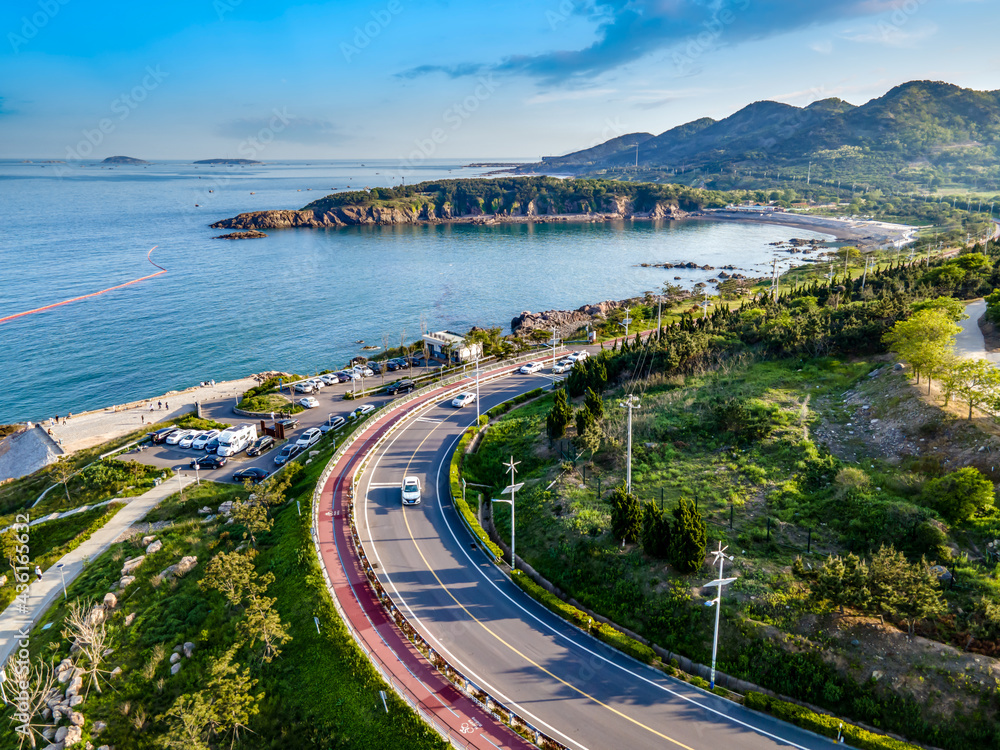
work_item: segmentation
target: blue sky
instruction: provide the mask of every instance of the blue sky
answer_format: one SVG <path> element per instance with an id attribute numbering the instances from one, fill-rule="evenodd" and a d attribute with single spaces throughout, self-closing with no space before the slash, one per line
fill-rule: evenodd
<path id="1" fill-rule="evenodd" d="M 723 117 L 754 100 L 773 99 L 798 105 L 835 95 L 858 105 L 909 79 L 934 79 L 978 89 L 1000 89 L 1000 54 L 992 40 L 998 29 L 1000 0 L 572 0 L 525 1 L 377 0 L 370 2 L 286 2 L 279 0 L 173 0 L 163 3 L 76 0 L 4 0 L 0 14 L 0 158 L 95 158 L 122 153 L 148 159 L 246 157 L 262 159 L 383 158 L 391 159 L 536 157 L 573 151 L 631 131 L 659 132 L 701 116 Z"/>

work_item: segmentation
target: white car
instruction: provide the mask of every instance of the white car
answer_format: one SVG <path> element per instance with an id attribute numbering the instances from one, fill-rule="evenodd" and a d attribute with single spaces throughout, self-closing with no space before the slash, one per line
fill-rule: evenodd
<path id="1" fill-rule="evenodd" d="M 184 430 L 182 431 L 178 431 L 173 433 L 168 436 L 165 442 L 170 445 L 176 445 L 180 443 L 180 441 L 186 438 L 192 437 L 194 431 L 190 430 Z"/>
<path id="2" fill-rule="evenodd" d="M 314 388 L 310 382 L 306 381 L 302 381 L 294 385 L 294 390 L 299 393 L 308 394 L 313 392 Z"/>
<path id="3" fill-rule="evenodd" d="M 562 360 L 553 366 L 552 370 L 554 374 L 562 374 L 570 371 L 574 367 L 575 362 L 568 360 Z"/>
<path id="4" fill-rule="evenodd" d="M 319 376 L 319 380 L 320 380 L 327 385 L 336 385 L 339 381 L 335 374 L 325 374 Z"/>
<path id="5" fill-rule="evenodd" d="M 211 431 L 201 433 L 191 442 L 191 448 L 198 450 L 204 450 L 209 442 L 220 434 L 220 430 L 209 430 Z"/>
<path id="6" fill-rule="evenodd" d="M 318 378 L 314 378 L 308 381 L 313 387 L 316 392 L 323 388 L 326 384 L 322 379 Z"/>
<path id="7" fill-rule="evenodd" d="M 346 420 L 344 417 L 331 414 L 326 422 L 318 428 L 324 434 L 330 431 L 336 430 L 346 424 Z"/>
<path id="8" fill-rule="evenodd" d="M 315 397 L 307 396 L 299 399 L 298 403 L 302 406 L 306 408 L 315 408 L 319 406 L 319 401 Z"/>
<path id="9" fill-rule="evenodd" d="M 359 407 L 352 411 L 350 415 L 350 419 L 355 419 L 368 414 L 375 410 L 375 406 L 372 404 L 366 404 Z"/>
<path id="10" fill-rule="evenodd" d="M 522 374 L 532 374 L 540 371 L 543 369 L 543 365 L 539 362 L 529 362 L 522 366 L 518 371 Z"/>
<path id="11" fill-rule="evenodd" d="M 451 403 L 452 407 L 461 408 L 476 401 L 476 394 L 472 392 L 464 392 L 454 398 Z"/>
<path id="12" fill-rule="evenodd" d="M 373 371 L 369 368 L 365 366 L 357 365 L 353 367 L 353 371 L 357 373 L 362 377 L 369 377 L 374 375 Z"/>
<path id="13" fill-rule="evenodd" d="M 295 444 L 298 449 L 304 449 L 309 447 L 318 442 L 322 436 L 322 432 L 317 428 L 309 428 L 301 434 Z"/>
<path id="14" fill-rule="evenodd" d="M 419 478 L 414 476 L 408 476 L 404 478 L 402 485 L 402 501 L 403 505 L 415 505 L 420 503 L 421 499 L 421 490 Z"/>
<path id="15" fill-rule="evenodd" d="M 582 361 L 586 359 L 590 356 L 588 352 L 580 350 L 582 351 L 575 352 L 569 355 L 566 359 L 573 362 Z"/>
<path id="16" fill-rule="evenodd" d="M 183 448 L 191 448 L 193 441 L 203 434 L 203 431 L 197 430 L 196 431 L 192 431 L 186 436 L 182 438 L 178 441 L 178 447 Z"/>

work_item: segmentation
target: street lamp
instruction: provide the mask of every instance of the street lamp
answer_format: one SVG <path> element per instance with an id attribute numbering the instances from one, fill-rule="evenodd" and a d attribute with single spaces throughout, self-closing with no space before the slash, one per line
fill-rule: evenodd
<path id="1" fill-rule="evenodd" d="M 514 462 L 512 455 L 510 462 L 504 465 L 510 470 L 511 476 L 511 484 L 504 489 L 500 494 L 503 495 L 510 494 L 511 498 L 510 500 L 495 498 L 493 502 L 498 502 L 509 503 L 511 507 L 511 567 L 512 571 L 516 569 L 515 536 L 515 494 L 517 490 L 523 487 L 524 483 L 514 483 L 515 467 L 521 462 Z"/>
<path id="2" fill-rule="evenodd" d="M 728 547 L 722 547 L 720 540 L 718 550 L 711 552 L 715 558 L 713 565 L 717 562 L 719 566 L 718 578 L 704 585 L 706 587 L 717 586 L 717 597 L 705 603 L 706 606 L 716 606 L 711 669 L 710 676 L 710 689 L 714 689 L 720 616 L 722 587 L 736 580 L 736 578 L 723 578 L 723 566 L 726 559 L 733 560 L 732 556 L 725 555 L 725 551 Z"/>
<path id="3" fill-rule="evenodd" d="M 62 586 L 64 593 L 64 599 L 68 598 L 65 581 L 65 577 L 64 564 L 59 562 L 56 567 L 58 568 L 61 575 Z"/>
<path id="4" fill-rule="evenodd" d="M 628 409 L 628 426 L 627 449 L 627 475 L 626 480 L 627 488 L 627 492 L 631 494 L 632 485 L 631 476 L 632 438 L 632 411 L 639 408 L 638 397 L 633 394 L 626 397 L 625 402 L 620 402 L 620 406 Z"/>
<path id="5" fill-rule="evenodd" d="M 480 418 L 481 414 L 480 410 L 479 367 L 479 359 L 478 355 L 475 359 L 476 373 L 476 407 L 477 415 L 476 426 L 479 427 Z"/>

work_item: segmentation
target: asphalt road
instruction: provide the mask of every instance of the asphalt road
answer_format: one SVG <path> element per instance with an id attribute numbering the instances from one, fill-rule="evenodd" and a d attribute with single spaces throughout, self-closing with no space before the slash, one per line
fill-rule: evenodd
<path id="1" fill-rule="evenodd" d="M 475 545 L 451 505 L 448 478 L 450 455 L 463 430 L 475 420 L 475 408 L 453 409 L 448 398 L 406 423 L 377 452 L 360 481 L 357 500 L 359 532 L 384 585 L 417 628 L 464 673 L 555 738 L 579 750 L 618 747 L 675 747 L 696 750 L 730 747 L 753 750 L 782 747 L 817 748 L 830 746 L 831 741 L 757 713 L 668 677 L 579 632 L 522 593 Z M 547 369 L 534 376 L 513 375 L 481 388 L 483 410 L 527 390 L 552 382 Z M 420 506 L 401 507 L 400 480 L 410 474 L 420 477 L 424 491 Z"/>

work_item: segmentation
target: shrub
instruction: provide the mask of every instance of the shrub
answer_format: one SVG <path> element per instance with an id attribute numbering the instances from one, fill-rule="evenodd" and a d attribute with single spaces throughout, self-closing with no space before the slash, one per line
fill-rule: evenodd
<path id="1" fill-rule="evenodd" d="M 949 522 L 956 523 L 969 520 L 974 515 L 985 510 L 994 504 L 994 488 L 992 482 L 974 467 L 964 467 L 942 477 L 928 481 L 924 487 L 922 495 L 924 501 L 936 510 Z"/>
<path id="2" fill-rule="evenodd" d="M 622 539 L 633 544 L 638 541 L 642 531 L 643 509 L 637 497 L 633 494 L 626 491 L 624 485 L 615 488 L 610 497 L 611 507 L 611 522 L 612 532 L 616 539 Z"/>
<path id="3" fill-rule="evenodd" d="M 706 551 L 706 529 L 704 520 L 691 501 L 682 498 L 678 506 L 673 512 L 676 521 L 672 530 L 670 561 L 679 572 L 688 574 L 693 573 L 700 569 L 704 562 Z"/>
<path id="4" fill-rule="evenodd" d="M 463 498 L 463 493 L 461 485 L 461 464 L 466 448 L 478 431 L 475 426 L 468 429 L 459 441 L 452 458 L 449 472 L 452 498 L 454 504 L 470 528 L 484 546 L 498 559 L 502 559 L 504 553 L 489 537 L 480 524 L 477 515 Z"/>

